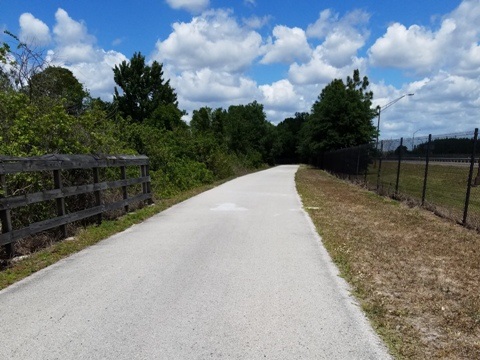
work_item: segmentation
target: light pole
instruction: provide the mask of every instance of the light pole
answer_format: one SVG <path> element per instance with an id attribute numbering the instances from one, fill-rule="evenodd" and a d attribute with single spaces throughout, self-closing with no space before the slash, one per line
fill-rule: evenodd
<path id="1" fill-rule="evenodd" d="M 377 106 L 378 114 L 377 131 L 376 140 L 376 150 L 378 150 L 379 131 L 380 125 L 380 118 L 382 109 L 383 111 L 385 110 L 396 103 L 403 98 L 407 96 L 411 96 L 415 95 L 412 93 L 408 93 L 410 94 L 405 94 L 391 101 L 385 105 L 381 107 L 379 106 Z"/>
<path id="2" fill-rule="evenodd" d="M 412 140 L 412 152 L 415 148 L 414 144 L 415 134 L 419 131 L 423 129 L 421 129 L 417 129 L 414 133 L 413 131 Z"/>

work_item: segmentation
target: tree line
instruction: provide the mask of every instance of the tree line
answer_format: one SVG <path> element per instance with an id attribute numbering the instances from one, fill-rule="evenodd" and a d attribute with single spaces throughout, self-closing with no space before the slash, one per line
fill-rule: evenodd
<path id="1" fill-rule="evenodd" d="M 324 88 L 309 112 L 298 113 L 275 126 L 267 120 L 263 105 L 255 101 L 249 104 L 231 105 L 227 109 L 203 107 L 192 112 L 190 124 L 181 119 L 186 113 L 180 109 L 175 90 L 164 76 L 162 64 L 155 61 L 147 63 L 142 53 L 135 53 L 129 61 L 124 61 L 112 69 L 116 85 L 110 102 L 92 96 L 67 68 L 47 65 L 41 55 L 35 53 L 13 35 L 8 33 L 15 45 L 3 43 L 0 48 L 0 154 L 12 156 L 32 156 L 54 153 L 146 154 L 150 159 L 152 179 L 157 194 L 168 196 L 176 192 L 237 174 L 253 168 L 281 163 L 316 162 L 322 152 L 366 143 L 375 138 L 376 132 L 371 120 L 377 113 L 372 107 L 373 93 L 368 90 L 368 77 L 361 78 L 358 69 L 344 81 L 337 78 Z"/>

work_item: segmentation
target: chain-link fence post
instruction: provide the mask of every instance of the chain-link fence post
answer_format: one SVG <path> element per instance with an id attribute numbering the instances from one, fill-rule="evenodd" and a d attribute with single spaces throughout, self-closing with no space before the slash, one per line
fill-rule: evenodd
<path id="1" fill-rule="evenodd" d="M 403 136 L 400 141 L 400 145 L 398 149 L 398 162 L 397 173 L 395 191 L 395 197 L 398 193 L 399 183 L 400 175 L 401 163 L 402 159 L 403 147 Z"/>
<path id="2" fill-rule="evenodd" d="M 424 180 L 422 194 L 422 206 L 424 206 L 426 195 L 427 184 L 428 172 L 429 163 L 430 155 L 430 148 L 432 136 L 433 135 L 429 134 L 427 146 L 426 151 L 426 158 L 425 167 Z"/>
<path id="3" fill-rule="evenodd" d="M 377 184 L 376 189 L 378 194 L 380 188 L 381 170 L 382 165 L 383 153 L 383 148 L 384 144 L 383 139 L 381 142 L 380 153 L 376 152 L 376 157 L 378 157 L 378 161 L 377 180 Z"/>
<path id="4" fill-rule="evenodd" d="M 471 157 L 469 174 L 467 188 L 465 203 L 463 219 L 463 225 L 466 225 L 467 220 L 470 195 L 472 183 L 473 173 L 475 161 L 476 147 L 478 135 L 478 128 L 475 129 L 473 144 L 472 152 Z"/>

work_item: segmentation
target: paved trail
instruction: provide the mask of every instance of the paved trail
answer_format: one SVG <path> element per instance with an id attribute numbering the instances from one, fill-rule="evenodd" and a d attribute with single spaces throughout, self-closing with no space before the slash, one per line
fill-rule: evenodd
<path id="1" fill-rule="evenodd" d="M 389 359 L 387 353 L 369 326 L 338 276 L 301 206 L 293 181 L 297 166 L 282 166 L 237 179 L 182 203 L 146 221 L 62 261 L 0 292 L 0 359 L 315 359 Z"/>

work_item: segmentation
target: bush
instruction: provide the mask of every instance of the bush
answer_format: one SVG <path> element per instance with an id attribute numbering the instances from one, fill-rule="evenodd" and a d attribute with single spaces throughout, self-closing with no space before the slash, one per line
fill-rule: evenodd
<path id="1" fill-rule="evenodd" d="M 206 168 L 205 164 L 200 163 L 187 159 L 177 159 L 176 161 L 161 169 L 151 172 L 153 191 L 161 197 L 169 197 L 186 190 L 206 184 L 212 183 L 215 180 L 212 172 Z"/>

